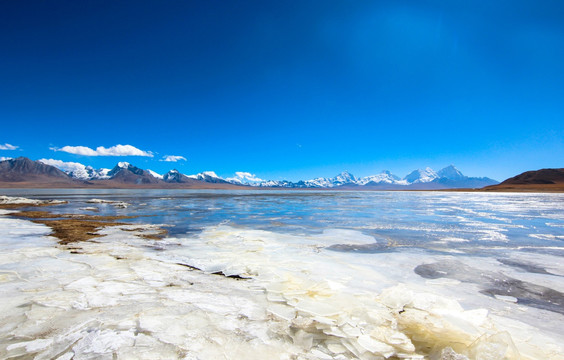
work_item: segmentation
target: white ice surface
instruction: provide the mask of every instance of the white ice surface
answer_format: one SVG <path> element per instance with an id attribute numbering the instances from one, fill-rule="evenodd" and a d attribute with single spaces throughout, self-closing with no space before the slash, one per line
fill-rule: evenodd
<path id="1" fill-rule="evenodd" d="M 521 311 L 532 315 L 524 322 L 513 316 L 519 307 L 507 298 L 476 297 L 477 290 L 455 281 L 429 281 L 413 275 L 413 268 L 422 262 L 423 253 L 396 252 L 363 255 L 328 251 L 327 246 L 338 244 L 371 244 L 375 239 L 355 231 L 332 229 L 322 234 L 302 236 L 236 228 L 224 225 L 210 227 L 194 238 L 148 241 L 135 235 L 156 230 L 154 226 L 135 225 L 103 229 L 97 241 L 74 244 L 76 254 L 58 247 L 45 226 L 0 216 L 0 331 L 0 358 L 25 357 L 40 359 L 163 359 L 351 359 L 407 358 L 420 359 L 447 354 L 442 358 L 518 359 L 562 359 L 562 335 L 541 326 L 548 319 L 564 324 L 560 315 L 531 309 Z M 495 270 L 500 264 L 495 261 L 468 257 L 463 262 L 482 269 Z M 238 280 L 210 274 L 217 271 L 251 278 Z M 206 271 L 194 271 L 180 264 L 196 266 Z M 429 261 L 442 260 L 444 256 L 424 258 Z M 150 250 L 168 245 L 168 251 Z"/>
<path id="2" fill-rule="evenodd" d="M 307 348 L 328 353 L 328 345 L 335 342 L 347 348 L 346 356 L 362 356 L 368 352 L 375 356 L 408 356 L 436 354 L 448 347 L 470 357 L 479 349 L 498 346 L 504 347 L 506 352 L 484 355 L 483 359 L 511 358 L 558 359 L 564 338 L 559 330 L 564 322 L 564 317 L 560 314 L 516 304 L 507 297 L 496 298 L 480 294 L 477 285 L 450 279 L 427 280 L 415 274 L 412 270 L 421 263 L 455 259 L 448 256 L 427 254 L 422 251 L 401 251 L 378 254 L 341 253 L 326 250 L 326 246 L 338 244 L 369 244 L 374 241 L 371 237 L 349 230 L 326 230 L 323 234 L 298 236 L 221 225 L 208 228 L 196 238 L 187 239 L 183 245 L 161 255 L 208 271 L 250 277 L 265 290 L 270 303 L 268 311 L 280 320 L 292 324 L 291 328 L 281 328 L 279 334 L 290 337 Z M 500 271 L 501 264 L 494 258 L 466 257 L 456 257 L 474 268 L 486 271 Z M 507 274 L 540 284 L 539 274 L 524 275 L 516 270 Z M 558 289 L 558 279 L 544 276 L 545 286 Z M 428 347 L 427 352 L 420 350 Z"/>
<path id="3" fill-rule="evenodd" d="M 45 236 L 50 231 L 47 227 L 20 220 L 0 217 L 0 292 L 0 358 L 25 357 L 40 359 L 116 359 L 209 359 L 228 358 L 239 359 L 290 358 L 291 354 L 300 352 L 299 348 L 269 334 L 269 327 L 272 321 L 266 311 L 267 301 L 263 293 L 247 283 L 190 270 L 184 266 L 164 262 L 148 258 L 141 249 L 128 245 L 128 241 L 134 241 L 136 231 L 116 230 L 101 243 L 87 242 L 75 245 L 81 254 L 73 254 L 56 246 L 55 239 Z"/>

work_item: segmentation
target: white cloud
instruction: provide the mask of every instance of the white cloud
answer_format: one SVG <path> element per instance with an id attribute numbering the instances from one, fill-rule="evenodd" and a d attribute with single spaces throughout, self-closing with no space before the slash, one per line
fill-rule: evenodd
<path id="1" fill-rule="evenodd" d="M 172 162 L 176 162 L 181 160 L 185 161 L 188 160 L 184 157 L 183 156 L 167 155 L 168 156 L 163 156 L 163 159 L 159 161 Z"/>
<path id="2" fill-rule="evenodd" d="M 12 145 L 10 144 L 6 143 L 4 144 L 0 144 L 0 150 L 15 150 L 19 147 L 17 146 Z"/>
<path id="3" fill-rule="evenodd" d="M 131 145 L 118 145 L 120 144 L 107 148 L 100 146 L 95 149 L 83 146 L 65 146 L 61 148 L 51 148 L 51 150 L 57 151 L 61 151 L 73 154 L 87 156 L 140 156 L 153 157 L 152 152 L 143 151 Z"/>
<path id="4" fill-rule="evenodd" d="M 85 171 L 86 167 L 86 166 L 80 163 L 74 162 L 65 162 L 61 160 L 51 159 L 39 159 L 38 161 L 47 165 L 50 165 L 55 167 L 65 172 L 74 172 L 81 171 L 79 172 Z"/>
<path id="5" fill-rule="evenodd" d="M 0 161 L 12 160 L 11 159 L 13 158 L 9 157 L 0 157 Z"/>
<path id="6" fill-rule="evenodd" d="M 234 181 L 240 183 L 246 183 L 263 182 L 264 180 L 259 178 L 254 174 L 247 172 L 235 172 L 235 177 L 229 178 L 225 180 L 230 181 Z"/>

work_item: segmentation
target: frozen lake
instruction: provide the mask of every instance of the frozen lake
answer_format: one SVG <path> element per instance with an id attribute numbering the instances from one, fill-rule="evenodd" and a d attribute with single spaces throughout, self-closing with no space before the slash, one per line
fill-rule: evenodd
<path id="1" fill-rule="evenodd" d="M 0 218 L 0 358 L 78 359 L 121 358 L 245 359 L 284 358 L 322 359 L 441 358 L 498 358 L 563 359 L 564 337 L 564 194 L 513 194 L 436 192 L 239 191 L 139 190 L 2 190 L 2 195 L 65 200 L 69 203 L 41 209 L 57 213 L 79 213 L 101 215 L 136 215 L 133 225 L 103 229 L 106 236 L 73 245 L 73 252 L 57 244 L 45 226 L 9 217 L 4 209 Z M 135 235 L 151 229 L 144 225 L 161 225 L 170 232 L 163 240 L 146 240 Z"/>

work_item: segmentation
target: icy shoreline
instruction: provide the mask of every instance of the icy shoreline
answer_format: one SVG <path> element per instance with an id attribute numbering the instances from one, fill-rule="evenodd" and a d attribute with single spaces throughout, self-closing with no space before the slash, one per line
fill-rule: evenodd
<path id="1" fill-rule="evenodd" d="M 56 248 L 55 240 L 44 236 L 50 229 L 23 220 L 11 219 L 1 216 L 0 230 L 11 235 L 2 238 L 2 251 L 0 255 L 1 301 L 0 357 L 6 359 L 25 355 L 40 359 L 111 359 L 115 356 L 126 359 L 181 358 L 222 358 L 227 348 L 232 358 L 263 358 L 266 353 L 284 355 L 283 346 L 267 336 L 266 318 L 263 310 L 264 295 L 251 289 L 241 289 L 233 280 L 188 270 L 182 266 L 149 259 L 139 250 L 125 244 L 129 240 L 136 240 L 134 233 L 118 230 L 120 238 L 109 238 L 103 243 L 80 243 L 80 255 Z"/>

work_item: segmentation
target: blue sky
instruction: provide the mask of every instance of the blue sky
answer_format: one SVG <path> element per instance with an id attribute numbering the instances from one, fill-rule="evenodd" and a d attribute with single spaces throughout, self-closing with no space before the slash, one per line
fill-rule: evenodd
<path id="1" fill-rule="evenodd" d="M 549 167 L 563 167 L 564 139 L 564 1 L 330 1 L 5 1 L 0 4 L 0 158 L 21 156 L 79 162 L 96 167 L 111 167 L 122 160 L 163 173 L 174 167 L 187 174 L 211 169 L 224 176 L 245 170 L 262 178 L 291 180 L 332 175 L 346 169 L 361 177 L 388 169 L 402 177 L 413 169 L 430 166 L 437 170 L 452 163 L 467 175 L 492 177 L 501 180 L 527 170 Z M 96 156 L 61 151 L 65 146 L 102 147 Z M 130 145 L 148 156 L 115 156 L 117 144 Z M 166 155 L 183 156 L 186 160 L 161 162 Z M 6 149 L 8 144 L 19 147 L 14 150 Z"/>

